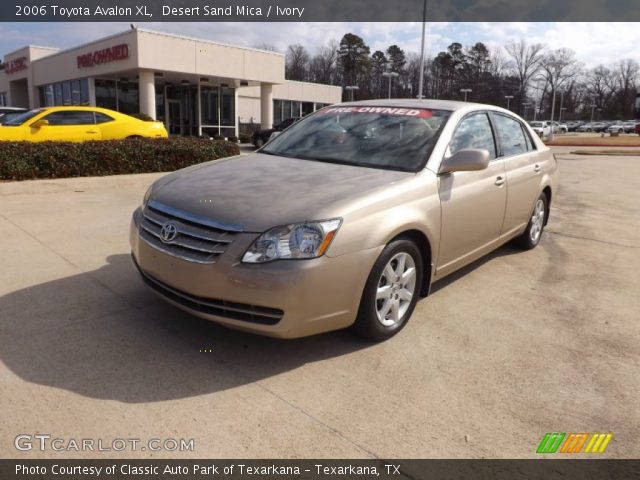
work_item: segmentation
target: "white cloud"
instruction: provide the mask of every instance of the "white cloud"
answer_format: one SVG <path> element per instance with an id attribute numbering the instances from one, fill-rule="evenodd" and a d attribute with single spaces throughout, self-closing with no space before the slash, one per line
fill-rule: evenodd
<path id="1" fill-rule="evenodd" d="M 601 63 L 609 64 L 624 58 L 633 58 L 640 62 L 640 23 L 540 23 L 512 22 L 492 23 L 486 22 L 468 23 L 428 22 L 427 27 L 427 53 L 433 56 L 456 40 L 466 46 L 480 41 L 492 47 L 500 46 L 510 40 L 526 39 L 531 42 L 545 43 L 552 48 L 571 48 L 586 66 L 592 67 Z M 291 43 L 301 43 L 312 52 L 332 39 L 339 41 L 345 33 L 352 32 L 361 35 L 373 51 L 386 49 L 389 45 L 396 44 L 407 52 L 419 52 L 421 40 L 421 22 L 393 23 L 387 22 L 365 23 L 342 22 L 338 23 L 237 23 L 214 22 L 208 23 L 146 23 L 139 26 L 162 31 L 209 39 L 226 43 L 249 46 L 268 44 L 283 52 Z M 0 27 L 0 36 L 3 40 L 1 55 L 27 44 L 37 44 L 67 48 L 130 28 L 128 23 L 2 23 Z"/>

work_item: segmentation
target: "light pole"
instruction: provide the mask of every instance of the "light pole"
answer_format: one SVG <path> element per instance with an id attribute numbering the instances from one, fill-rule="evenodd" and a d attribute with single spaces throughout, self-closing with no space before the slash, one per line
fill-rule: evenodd
<path id="1" fill-rule="evenodd" d="M 422 100 L 423 96 L 424 72 L 425 50 L 426 24 L 427 0 L 423 0 L 423 12 L 421 50 L 420 67 L 420 75 L 419 80 L 418 93 L 417 98 Z"/>
<path id="2" fill-rule="evenodd" d="M 598 114 L 597 116 L 597 120 L 600 121 L 600 114 L 602 110 L 602 108 L 598 108 L 597 110 Z"/>
<path id="3" fill-rule="evenodd" d="M 593 123 L 594 111 L 596 106 L 597 105 L 593 104 L 589 107 L 591 107 L 591 116 L 590 123 Z"/>
<path id="4" fill-rule="evenodd" d="M 354 100 L 354 91 L 359 89 L 359 87 L 354 85 L 349 85 L 351 86 L 345 86 L 345 90 L 350 91 L 350 101 L 353 102 Z"/>
<path id="5" fill-rule="evenodd" d="M 532 104 L 529 103 L 523 103 L 522 105 L 524 108 L 523 116 L 525 121 L 527 120 L 527 118 L 526 116 L 528 107 Z"/>
<path id="6" fill-rule="evenodd" d="M 388 93 L 388 97 L 390 100 L 391 96 L 391 89 L 392 79 L 397 77 L 400 75 L 396 72 L 389 71 L 381 74 L 389 79 Z"/>
<path id="7" fill-rule="evenodd" d="M 514 98 L 514 96 L 512 95 L 507 95 L 506 94 L 505 99 L 507 99 L 507 109 L 510 110 L 510 100 Z"/>
<path id="8" fill-rule="evenodd" d="M 472 89 L 468 88 L 464 88 L 459 90 L 461 91 L 459 92 L 464 93 L 464 101 L 467 102 L 467 95 L 472 92 Z"/>

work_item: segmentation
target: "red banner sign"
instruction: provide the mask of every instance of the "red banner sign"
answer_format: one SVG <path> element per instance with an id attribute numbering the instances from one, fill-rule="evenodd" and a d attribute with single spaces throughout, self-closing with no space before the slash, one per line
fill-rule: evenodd
<path id="1" fill-rule="evenodd" d="M 24 70 L 28 69 L 28 61 L 27 57 L 23 56 L 12 60 L 6 63 L 4 69 L 7 74 L 10 74 Z"/>
<path id="2" fill-rule="evenodd" d="M 98 65 L 126 59 L 129 57 L 129 52 L 127 43 L 95 51 L 91 53 L 84 54 L 77 57 L 77 68 L 83 68 L 92 67 Z"/>

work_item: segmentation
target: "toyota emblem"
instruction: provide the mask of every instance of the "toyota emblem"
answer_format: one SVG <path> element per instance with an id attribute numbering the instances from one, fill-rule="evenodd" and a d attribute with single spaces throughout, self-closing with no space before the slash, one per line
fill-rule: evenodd
<path id="1" fill-rule="evenodd" d="M 178 231 L 176 224 L 172 222 L 167 222 L 163 224 L 160 234 L 161 240 L 165 243 L 172 242 L 176 238 Z"/>

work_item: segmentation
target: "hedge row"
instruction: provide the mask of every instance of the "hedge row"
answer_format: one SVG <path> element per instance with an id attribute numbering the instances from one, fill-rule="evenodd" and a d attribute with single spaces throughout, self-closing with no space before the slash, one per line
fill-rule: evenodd
<path id="1" fill-rule="evenodd" d="M 93 141 L 80 143 L 58 142 L 33 143 L 29 142 L 0 142 L 0 180 L 19 180 L 126 174 L 171 171 L 207 161 L 240 154 L 238 144 L 198 138 L 179 137 L 167 139 L 135 139 L 104 141 Z"/>

